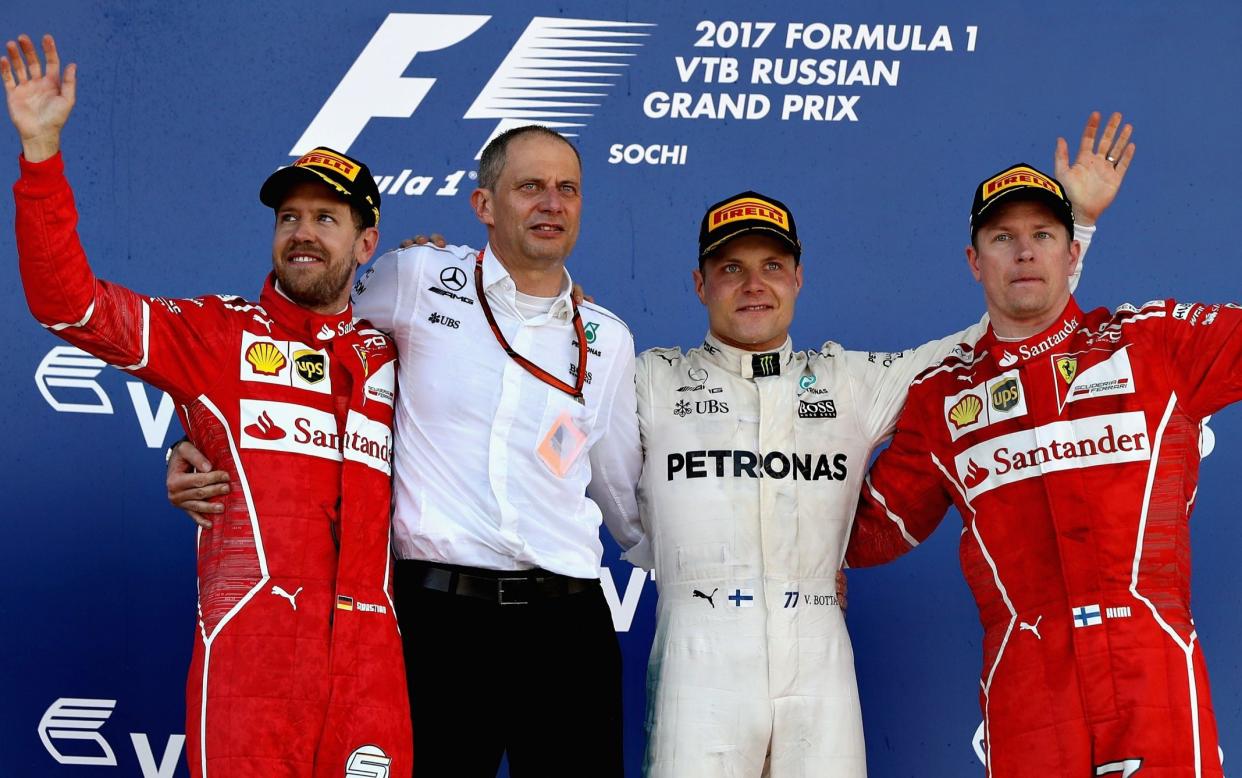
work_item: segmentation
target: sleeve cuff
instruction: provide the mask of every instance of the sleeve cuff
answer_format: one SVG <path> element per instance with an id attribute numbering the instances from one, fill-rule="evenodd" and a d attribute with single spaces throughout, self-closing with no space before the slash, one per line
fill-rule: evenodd
<path id="1" fill-rule="evenodd" d="M 629 562 L 635 566 L 649 571 L 654 568 L 654 561 L 652 548 L 648 536 L 644 535 L 635 545 L 621 555 L 622 559 Z"/>
<path id="2" fill-rule="evenodd" d="M 37 197 L 51 195 L 64 185 L 64 162 L 62 154 L 58 151 L 55 155 L 41 162 L 30 162 L 23 156 L 19 156 L 19 162 L 21 175 L 15 186 L 15 191 L 29 197 Z"/>

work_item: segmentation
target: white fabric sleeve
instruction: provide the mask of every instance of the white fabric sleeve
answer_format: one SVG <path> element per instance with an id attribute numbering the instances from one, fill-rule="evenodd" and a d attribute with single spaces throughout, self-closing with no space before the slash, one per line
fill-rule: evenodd
<path id="1" fill-rule="evenodd" d="M 373 326 L 388 332 L 394 332 L 397 318 L 396 314 L 401 301 L 401 268 L 408 263 L 413 264 L 413 257 L 400 258 L 404 250 L 394 250 L 386 253 L 375 260 L 372 265 L 356 282 L 351 296 L 355 317 L 368 320 Z"/>
<path id="2" fill-rule="evenodd" d="M 1097 225 L 1086 226 L 1082 225 L 1075 225 L 1074 232 L 1074 239 L 1080 243 L 1081 247 L 1079 262 L 1069 279 L 1069 287 L 1071 294 L 1075 292 L 1080 279 L 1089 247 L 1097 229 Z"/>
<path id="3" fill-rule="evenodd" d="M 896 420 L 904 405 L 910 383 L 923 371 L 955 353 L 964 353 L 961 345 L 972 346 L 987 330 L 989 320 L 986 314 L 978 322 L 966 329 L 934 341 L 930 341 L 916 348 L 895 352 L 868 352 L 848 351 L 844 354 L 852 391 L 861 413 L 859 420 L 864 436 L 875 445 L 892 435 Z"/>
<path id="4" fill-rule="evenodd" d="M 589 457 L 593 476 L 587 488 L 587 494 L 600 508 L 605 526 L 624 551 L 628 552 L 644 539 L 637 503 L 637 487 L 642 464 L 635 391 L 635 364 L 633 340 L 627 329 L 624 344 L 619 345 L 619 363 L 609 374 L 601 402 L 597 422 L 603 426 L 603 434 L 590 446 Z"/>

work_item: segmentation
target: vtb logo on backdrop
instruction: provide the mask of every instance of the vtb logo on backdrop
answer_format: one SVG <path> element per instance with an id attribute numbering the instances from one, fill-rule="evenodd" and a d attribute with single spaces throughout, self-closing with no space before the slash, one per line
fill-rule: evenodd
<path id="1" fill-rule="evenodd" d="M 56 346 L 49 350 L 36 369 L 34 378 L 39 391 L 50 407 L 60 413 L 114 414 L 113 402 L 96 378 L 108 364 L 73 346 Z M 161 391 L 158 405 L 154 409 L 142 381 L 126 381 L 126 387 L 146 445 L 150 448 L 161 448 L 174 415 L 174 403 L 168 394 Z"/>
<path id="2" fill-rule="evenodd" d="M 575 136 L 618 80 L 648 33 L 640 30 L 652 24 L 615 21 L 534 17 L 462 117 L 499 120 L 479 146 L 474 160 L 490 140 L 510 128 L 534 123 L 552 127 L 568 136 Z M 437 79 L 402 75 L 418 54 L 443 50 L 463 42 L 492 18 L 486 15 L 390 13 L 288 154 L 298 157 L 319 144 L 347 152 L 372 118 L 410 118 L 426 98 Z M 432 176 L 412 176 L 408 169 L 398 176 L 376 176 L 383 194 L 422 194 L 433 182 Z M 456 171 L 444 177 L 444 184 L 434 194 L 453 196 L 465 171 Z"/>

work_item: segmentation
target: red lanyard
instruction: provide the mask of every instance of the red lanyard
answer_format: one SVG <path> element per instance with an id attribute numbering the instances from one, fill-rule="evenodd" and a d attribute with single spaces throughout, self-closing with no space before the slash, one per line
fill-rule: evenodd
<path id="1" fill-rule="evenodd" d="M 586 370 L 588 353 L 584 327 L 577 305 L 571 300 L 573 311 L 573 323 L 578 341 L 579 355 L 576 371 L 576 383 L 572 386 L 556 377 L 516 352 L 507 341 L 496 322 L 487 300 L 483 285 L 483 250 L 477 253 L 474 275 L 477 299 L 498 342 L 508 355 L 512 359 L 529 373 L 548 385 L 570 395 L 580 404 L 584 404 L 583 389 L 587 374 Z"/>

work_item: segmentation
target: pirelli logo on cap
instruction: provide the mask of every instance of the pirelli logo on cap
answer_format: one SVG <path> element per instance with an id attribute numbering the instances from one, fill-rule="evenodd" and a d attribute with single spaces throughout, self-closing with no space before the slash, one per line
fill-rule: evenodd
<path id="1" fill-rule="evenodd" d="M 298 167 L 319 167 L 335 171 L 344 176 L 350 181 L 354 181 L 360 169 L 358 165 L 338 155 L 321 150 L 317 150 L 309 153 L 300 158 L 294 165 Z"/>
<path id="2" fill-rule="evenodd" d="M 789 216 L 787 212 L 765 201 L 752 198 L 744 198 L 729 202 L 711 211 L 708 221 L 711 230 L 735 221 L 742 220 L 757 219 L 767 221 L 779 227 L 783 230 L 789 230 Z"/>
<path id="3" fill-rule="evenodd" d="M 1064 194 L 1060 186 L 1055 182 L 1031 168 L 1027 167 L 1018 167 L 1007 171 L 985 182 L 983 189 L 983 199 L 988 200 L 1007 189 L 1020 186 L 1036 186 L 1044 188 L 1058 197 L 1064 199 Z"/>

